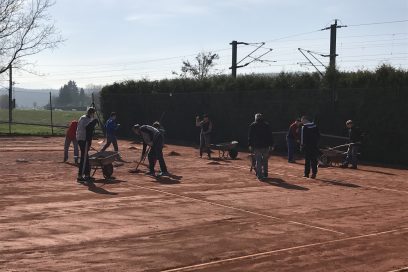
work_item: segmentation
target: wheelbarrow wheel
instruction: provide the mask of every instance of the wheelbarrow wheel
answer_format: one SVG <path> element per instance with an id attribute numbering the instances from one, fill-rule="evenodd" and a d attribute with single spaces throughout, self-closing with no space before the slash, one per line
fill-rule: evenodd
<path id="1" fill-rule="evenodd" d="M 113 172 L 113 166 L 112 164 L 109 164 L 102 166 L 102 169 L 103 175 L 105 179 L 109 179 L 112 176 Z"/>
<path id="2" fill-rule="evenodd" d="M 331 162 L 330 161 L 330 160 L 327 155 L 322 155 L 320 158 L 320 162 L 319 166 L 324 167 L 329 167 Z"/>
<path id="3" fill-rule="evenodd" d="M 230 150 L 229 151 L 229 156 L 233 159 L 237 158 L 238 152 L 236 149 L 232 149 Z"/>

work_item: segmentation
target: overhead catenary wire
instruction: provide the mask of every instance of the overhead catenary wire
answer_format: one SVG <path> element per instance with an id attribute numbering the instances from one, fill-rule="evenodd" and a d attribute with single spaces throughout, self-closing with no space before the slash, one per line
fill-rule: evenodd
<path id="1" fill-rule="evenodd" d="M 115 62 L 94 64 L 90 63 L 86 64 L 38 65 L 42 67 L 84 67 L 84 70 L 70 71 L 58 73 L 52 73 L 43 77 L 56 80 L 60 78 L 63 80 L 67 78 L 66 76 L 73 77 L 80 79 L 116 79 L 121 78 L 124 80 L 137 77 L 161 75 L 169 75 L 172 69 L 163 69 L 163 66 L 167 67 L 171 67 L 174 62 L 161 64 L 159 69 L 150 69 L 135 67 L 127 67 L 150 63 L 167 62 L 175 59 L 179 59 L 196 56 L 196 54 L 183 55 L 163 58 L 143 59 L 121 62 Z M 372 48 L 392 47 L 396 50 L 407 45 L 408 43 L 398 43 L 398 41 L 403 41 L 408 38 L 404 38 L 383 39 L 356 41 L 341 42 L 338 49 L 345 52 L 349 49 L 353 50 L 358 49 L 366 50 Z M 281 60 L 279 56 L 289 55 L 293 55 L 297 48 L 289 45 L 275 49 L 274 60 L 260 60 L 259 57 L 246 56 L 251 59 L 250 63 L 257 61 L 262 63 L 279 61 L 280 63 L 276 65 L 267 65 L 275 67 L 284 66 L 295 64 L 288 64 L 284 61 L 293 61 L 291 60 Z M 321 30 L 314 30 L 276 38 L 265 41 L 286 44 L 295 41 L 303 41 L 324 40 L 327 38 L 316 38 L 314 39 L 308 38 L 296 40 L 290 38 L 299 37 L 317 33 Z M 346 38 L 377 37 L 382 36 L 392 37 L 404 35 L 408 35 L 406 32 L 398 32 L 396 33 L 389 33 L 340 36 L 337 37 Z M 355 24 L 350 24 L 347 26 L 352 27 L 385 24 L 401 23 L 408 22 L 408 20 L 389 21 Z M 101 67 L 103 66 L 124 66 L 122 67 L 107 69 L 97 69 L 89 70 L 88 67 Z M 393 60 L 394 58 L 388 57 L 378 59 L 358 59 L 371 61 L 380 60 Z M 230 51 L 230 48 L 222 48 L 210 51 L 214 52 Z M 311 51 L 322 51 L 324 46 L 311 48 Z M 343 61 L 348 61 L 342 59 L 354 57 L 342 55 L 338 57 Z M 262 43 L 249 43 L 250 46 L 256 46 Z M 223 59 L 219 64 L 227 64 L 227 60 Z M 83 76 L 84 72 L 88 75 L 95 74 L 95 76 Z M 28 79 L 31 77 L 20 77 Z M 391 52 L 390 55 L 397 54 Z M 359 45 L 357 46 L 348 46 L 350 45 Z M 106 73 L 115 73 L 113 74 L 104 74 Z M 365 56 L 361 54 L 359 57 Z M 371 54 L 364 54 L 369 56 Z"/>

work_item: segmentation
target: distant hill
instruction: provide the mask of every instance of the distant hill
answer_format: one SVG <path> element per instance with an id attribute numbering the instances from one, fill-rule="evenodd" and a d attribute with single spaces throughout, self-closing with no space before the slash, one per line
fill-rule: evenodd
<path id="1" fill-rule="evenodd" d="M 17 108 L 34 108 L 34 104 L 38 108 L 39 108 L 43 107 L 49 103 L 49 93 L 51 92 L 53 96 L 57 96 L 59 92 L 59 90 L 55 89 L 30 89 L 18 88 L 14 88 L 13 93 L 13 95 L 16 101 L 16 104 Z"/>

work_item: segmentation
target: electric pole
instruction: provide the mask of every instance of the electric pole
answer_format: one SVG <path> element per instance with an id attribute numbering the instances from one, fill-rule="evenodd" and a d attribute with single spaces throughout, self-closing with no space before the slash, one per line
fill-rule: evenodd
<path id="1" fill-rule="evenodd" d="M 329 69 L 329 73 L 332 73 L 332 77 L 330 83 L 332 91 L 332 103 L 336 103 L 337 99 L 336 84 L 336 59 L 337 55 L 336 50 L 336 42 L 337 30 L 338 28 L 347 27 L 346 25 L 338 25 L 337 23 L 338 19 L 335 19 L 335 22 L 328 27 L 321 29 L 322 30 L 330 30 L 330 53 L 329 57 L 330 57 Z"/>
<path id="2" fill-rule="evenodd" d="M 229 44 L 232 45 L 232 64 L 230 68 L 228 68 L 232 70 L 232 74 L 231 74 L 233 78 L 236 78 L 237 71 L 237 67 L 238 68 L 244 67 L 249 64 L 243 65 L 237 65 L 237 45 L 240 44 L 249 45 L 248 43 L 242 42 L 238 42 L 234 40 Z"/>
<path id="3" fill-rule="evenodd" d="M 334 25 L 333 23 L 330 27 L 330 62 L 329 67 L 334 70 L 336 66 L 336 55 L 337 57 L 336 50 L 336 44 L 337 20 L 336 18 Z"/>
<path id="4" fill-rule="evenodd" d="M 237 62 L 237 46 L 238 42 L 234 40 L 229 44 L 232 45 L 232 64 L 230 68 L 232 71 L 232 77 L 235 78 L 236 78 Z"/>
<path id="5" fill-rule="evenodd" d="M 13 84 L 12 77 L 12 66 L 10 63 L 9 70 L 9 132 L 11 135 L 11 131 L 12 115 L 13 104 L 12 93 L 12 88 Z"/>

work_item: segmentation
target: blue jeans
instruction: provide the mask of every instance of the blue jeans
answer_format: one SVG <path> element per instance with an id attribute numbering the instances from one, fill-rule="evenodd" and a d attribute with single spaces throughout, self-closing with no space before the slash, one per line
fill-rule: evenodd
<path id="1" fill-rule="evenodd" d="M 288 160 L 289 162 L 293 162 L 294 160 L 294 154 L 296 143 L 295 139 L 289 138 L 287 136 L 286 141 L 287 139 L 288 156 Z"/>
<path id="2" fill-rule="evenodd" d="M 67 161 L 68 159 L 68 153 L 71 142 L 73 143 L 74 151 L 74 159 L 76 163 L 78 160 L 78 153 L 79 155 L 78 148 L 78 143 L 76 139 L 70 139 L 67 137 L 65 138 L 64 151 L 64 161 Z"/>
<path id="3" fill-rule="evenodd" d="M 256 174 L 258 178 L 263 178 L 268 176 L 268 166 L 269 152 L 269 148 L 255 148 L 254 150 L 255 162 L 256 160 L 255 166 Z"/>

